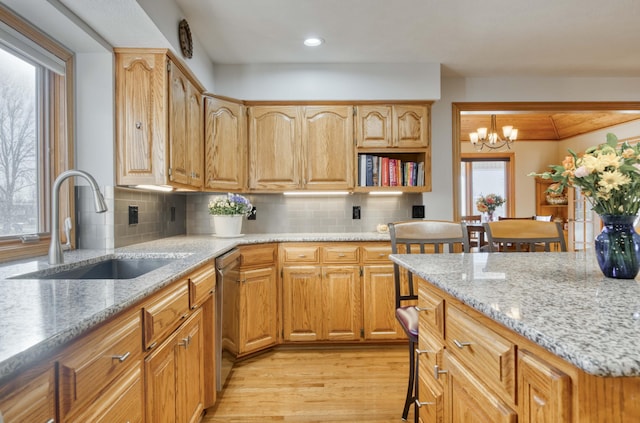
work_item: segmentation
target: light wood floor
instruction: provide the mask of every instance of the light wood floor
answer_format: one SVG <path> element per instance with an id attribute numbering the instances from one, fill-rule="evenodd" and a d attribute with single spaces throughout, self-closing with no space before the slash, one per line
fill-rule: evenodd
<path id="1" fill-rule="evenodd" d="M 236 364 L 227 385 L 215 406 L 208 410 L 201 423 L 299 422 L 306 423 L 359 422 L 400 422 L 406 391 L 408 364 L 407 345 L 398 346 L 352 347 L 325 349 L 278 349 Z M 413 409 L 409 416 L 408 421 L 413 421 Z"/>

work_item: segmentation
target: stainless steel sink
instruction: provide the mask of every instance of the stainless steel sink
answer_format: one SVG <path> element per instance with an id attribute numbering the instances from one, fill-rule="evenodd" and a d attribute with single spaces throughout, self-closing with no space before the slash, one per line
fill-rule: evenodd
<path id="1" fill-rule="evenodd" d="M 157 269 L 176 260 L 173 258 L 111 258 L 106 260 L 92 263 L 57 272 L 52 273 L 45 271 L 39 271 L 12 277 L 11 279 L 118 279 L 132 279 Z"/>

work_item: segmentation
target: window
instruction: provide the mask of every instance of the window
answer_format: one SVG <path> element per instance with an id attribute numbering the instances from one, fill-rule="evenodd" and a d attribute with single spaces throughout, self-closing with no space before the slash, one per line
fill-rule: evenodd
<path id="1" fill-rule="evenodd" d="M 492 193 L 499 195 L 506 199 L 506 203 L 496 210 L 495 216 L 511 216 L 513 208 L 514 200 L 512 193 L 513 163 L 513 153 L 505 154 L 465 154 L 461 156 L 460 179 L 460 215 L 475 215 L 480 214 L 475 205 L 476 201 L 480 195 L 484 195 Z"/>
<path id="2" fill-rule="evenodd" d="M 71 129 L 68 99 L 72 98 L 69 93 L 72 54 L 0 6 L 0 262 L 25 257 L 46 254 L 50 230 L 49 214 L 50 192 L 53 176 L 68 168 L 71 161 Z M 61 189 L 62 216 L 71 216 L 72 208 L 69 185 Z"/>

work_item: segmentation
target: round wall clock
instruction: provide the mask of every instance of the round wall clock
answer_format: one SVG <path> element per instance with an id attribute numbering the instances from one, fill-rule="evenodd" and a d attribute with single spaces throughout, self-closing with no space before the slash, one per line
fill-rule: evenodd
<path id="1" fill-rule="evenodd" d="M 178 29 L 179 33 L 179 37 L 180 47 L 183 55 L 187 58 L 192 58 L 193 54 L 193 45 L 191 33 L 188 22 L 184 19 L 182 19 L 179 24 L 179 28 Z"/>

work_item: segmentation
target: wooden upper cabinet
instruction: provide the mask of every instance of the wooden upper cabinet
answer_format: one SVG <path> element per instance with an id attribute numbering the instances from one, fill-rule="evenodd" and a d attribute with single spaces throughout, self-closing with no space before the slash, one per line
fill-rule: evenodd
<path id="1" fill-rule="evenodd" d="M 201 188 L 203 179 L 203 127 L 202 118 L 203 108 L 202 97 L 183 72 L 170 62 L 169 69 L 170 88 L 169 99 L 169 178 L 171 182 Z"/>
<path id="2" fill-rule="evenodd" d="M 207 97 L 205 103 L 205 189 L 228 191 L 240 190 L 244 188 L 246 183 L 246 133 L 245 128 L 246 122 L 243 105 L 211 97 Z"/>
<path id="3" fill-rule="evenodd" d="M 299 188 L 301 183 L 300 148 L 301 120 L 299 107 L 293 106 L 251 106 L 249 110 L 249 135 L 248 139 L 249 147 L 249 188 L 256 190 L 286 190 Z"/>
<path id="4" fill-rule="evenodd" d="M 140 184 L 163 185 L 167 184 L 186 189 L 200 189 L 203 184 L 204 149 L 203 108 L 202 88 L 186 69 L 180 65 L 166 49 L 116 49 L 116 65 L 117 185 L 135 185 Z"/>
<path id="5" fill-rule="evenodd" d="M 426 105 L 407 105 L 397 104 L 395 105 L 365 105 L 357 107 L 357 146 L 361 148 L 425 148 L 429 146 L 429 111 L 430 107 Z"/>
<path id="6" fill-rule="evenodd" d="M 392 127 L 391 123 L 392 115 L 390 106 L 377 106 L 373 105 L 369 106 L 357 106 L 357 147 L 388 147 L 392 146 Z"/>
<path id="7" fill-rule="evenodd" d="M 353 187 L 353 106 L 306 106 L 304 110 L 304 117 L 302 127 L 302 141 L 303 161 L 305 170 L 303 184 L 306 189 L 348 189 Z"/>

